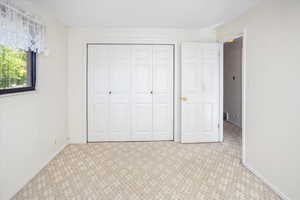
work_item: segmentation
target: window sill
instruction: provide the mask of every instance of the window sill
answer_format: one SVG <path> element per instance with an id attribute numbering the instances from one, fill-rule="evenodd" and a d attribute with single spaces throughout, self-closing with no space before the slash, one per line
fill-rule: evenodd
<path id="1" fill-rule="evenodd" d="M 0 95 L 0 99 L 2 98 L 6 98 L 15 96 L 28 95 L 36 94 L 38 93 L 37 89 L 33 90 L 32 90 L 20 92 L 12 93 L 2 94 Z"/>

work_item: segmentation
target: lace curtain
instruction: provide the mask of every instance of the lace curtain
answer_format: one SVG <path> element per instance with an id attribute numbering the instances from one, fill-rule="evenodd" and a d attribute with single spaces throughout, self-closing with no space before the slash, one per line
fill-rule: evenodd
<path id="1" fill-rule="evenodd" d="M 45 38 L 45 26 L 40 23 L 36 21 L 34 17 L 28 15 L 28 14 L 12 5 L 8 2 L 0 1 L 0 45 L 8 46 L 14 48 L 18 48 L 26 50 L 31 50 L 35 52 L 41 53 L 46 51 Z"/>

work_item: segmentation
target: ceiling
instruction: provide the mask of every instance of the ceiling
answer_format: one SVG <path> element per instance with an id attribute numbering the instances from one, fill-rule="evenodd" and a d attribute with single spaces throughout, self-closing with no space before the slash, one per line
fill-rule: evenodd
<path id="1" fill-rule="evenodd" d="M 237 16 L 241 14 L 256 4 L 260 0 L 31 0 L 32 2 L 41 4 L 55 14 L 59 20 L 70 26 L 81 27 L 88 27 L 93 26 L 102 27 L 149 28 L 153 27 L 158 28 L 186 28 L 191 29 L 208 27 L 222 23 L 227 20 Z"/>

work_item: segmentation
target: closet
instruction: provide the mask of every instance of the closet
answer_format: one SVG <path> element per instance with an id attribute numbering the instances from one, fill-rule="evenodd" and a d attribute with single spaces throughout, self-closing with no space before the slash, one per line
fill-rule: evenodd
<path id="1" fill-rule="evenodd" d="M 109 141 L 144 141 L 167 140 L 173 140 L 173 85 L 174 49 L 174 45 L 148 45 L 126 44 L 88 44 L 87 71 L 87 85 L 88 137 L 88 142 Z"/>

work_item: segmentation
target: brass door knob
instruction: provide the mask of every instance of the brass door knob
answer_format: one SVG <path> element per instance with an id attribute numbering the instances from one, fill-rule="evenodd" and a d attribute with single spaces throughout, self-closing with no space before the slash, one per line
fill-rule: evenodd
<path id="1" fill-rule="evenodd" d="M 187 101 L 189 99 L 186 97 L 181 97 L 182 102 L 183 101 Z"/>

